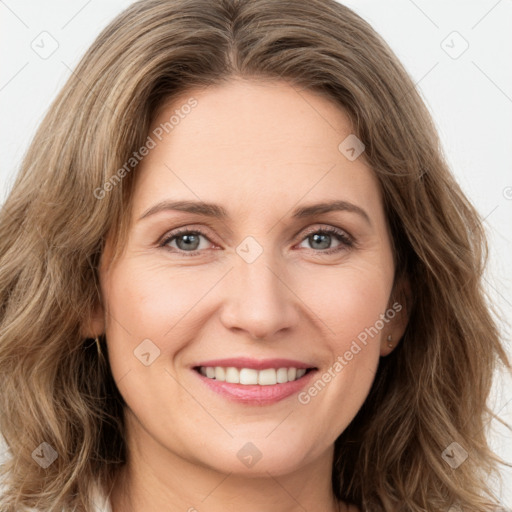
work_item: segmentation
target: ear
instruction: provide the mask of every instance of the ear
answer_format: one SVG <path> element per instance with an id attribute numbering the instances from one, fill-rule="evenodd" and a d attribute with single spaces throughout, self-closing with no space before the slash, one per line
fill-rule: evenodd
<path id="1" fill-rule="evenodd" d="M 95 338 L 105 333 L 106 327 L 106 323 L 105 319 L 106 315 L 102 290 L 100 285 L 98 284 L 95 304 L 89 312 L 87 317 L 83 321 L 80 332 L 83 338 Z M 111 253 L 111 246 L 108 240 L 105 244 L 100 258 L 98 271 L 99 281 L 101 281 L 101 277 L 104 277 L 104 272 L 108 274 L 108 267 L 104 269 L 105 261 L 110 261 Z"/>
<path id="2" fill-rule="evenodd" d="M 94 310 L 90 312 L 90 315 L 84 321 L 81 328 L 81 336 L 84 338 L 95 338 L 99 336 L 105 332 L 105 318 L 104 309 L 102 305 L 98 303 Z"/>
<path id="3" fill-rule="evenodd" d="M 390 320 L 381 333 L 381 337 L 380 356 L 388 356 L 396 347 L 399 343 L 405 332 L 409 320 L 412 297 L 410 282 L 408 278 L 404 276 L 396 283 L 392 292 L 386 313 L 386 317 Z"/>

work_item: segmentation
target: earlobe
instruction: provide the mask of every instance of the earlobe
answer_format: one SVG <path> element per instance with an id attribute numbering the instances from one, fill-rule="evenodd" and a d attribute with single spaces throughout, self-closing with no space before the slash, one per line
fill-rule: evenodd
<path id="1" fill-rule="evenodd" d="M 398 344 L 399 339 L 396 343 L 395 341 L 392 334 L 387 334 L 389 335 L 384 335 L 381 344 L 380 357 L 384 357 L 388 355 L 395 349 L 397 344 Z"/>
<path id="2" fill-rule="evenodd" d="M 106 327 L 106 312 L 105 301 L 101 284 L 96 287 L 95 303 L 89 311 L 81 326 L 81 336 L 84 338 L 95 338 L 105 333 Z M 111 254 L 112 248 L 109 238 L 104 245 L 98 266 L 97 273 L 98 282 L 104 284 L 109 271 L 109 265 L 105 262 L 111 262 Z"/>
<path id="3" fill-rule="evenodd" d="M 81 336 L 84 338 L 95 338 L 101 335 L 105 330 L 104 311 L 102 306 L 98 304 L 96 308 L 91 312 L 90 317 L 86 319 L 82 325 L 81 330 Z"/>
<path id="4" fill-rule="evenodd" d="M 382 334 L 381 341 L 381 348 L 380 355 L 385 356 L 390 354 L 400 342 L 404 334 L 409 321 L 410 311 L 410 306 L 412 298 L 411 289 L 409 279 L 404 277 L 400 281 L 394 292 L 390 301 L 390 310 L 394 310 L 395 314 Z"/>

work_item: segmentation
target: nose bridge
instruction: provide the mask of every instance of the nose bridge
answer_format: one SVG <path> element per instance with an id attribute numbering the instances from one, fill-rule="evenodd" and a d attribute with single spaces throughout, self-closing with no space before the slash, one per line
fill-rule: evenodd
<path id="1" fill-rule="evenodd" d="M 256 240 L 248 238 L 237 247 L 238 254 L 231 272 L 226 296 L 227 302 L 223 311 L 222 320 L 226 327 L 245 330 L 253 337 L 259 338 L 268 337 L 283 329 L 292 327 L 298 320 L 298 315 L 294 301 L 282 271 L 283 266 L 272 249 L 264 249 Z"/>

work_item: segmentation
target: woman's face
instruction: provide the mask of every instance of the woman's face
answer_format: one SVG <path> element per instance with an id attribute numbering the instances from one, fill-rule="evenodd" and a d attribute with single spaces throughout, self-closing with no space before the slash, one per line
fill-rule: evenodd
<path id="1" fill-rule="evenodd" d="M 160 112 L 149 134 L 148 151 L 138 168 L 130 232 L 121 257 L 111 265 L 104 254 L 100 276 L 106 311 L 96 325 L 106 333 L 112 373 L 127 404 L 126 418 L 130 440 L 143 447 L 158 447 L 159 458 L 176 457 L 223 472 L 280 475 L 332 454 L 333 443 L 357 413 L 369 392 L 380 357 L 390 352 L 386 337 L 400 338 L 404 327 L 397 305 L 391 297 L 394 269 L 390 240 L 378 183 L 353 138 L 348 116 L 327 99 L 280 82 L 274 83 L 236 80 L 222 86 L 192 91 Z M 312 206 L 336 203 L 338 208 Z"/>

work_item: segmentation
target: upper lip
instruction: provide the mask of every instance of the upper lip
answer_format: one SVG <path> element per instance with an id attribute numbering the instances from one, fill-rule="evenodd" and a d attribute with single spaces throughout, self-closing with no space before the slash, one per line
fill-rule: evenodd
<path id="1" fill-rule="evenodd" d="M 238 357 L 236 358 L 229 358 L 204 361 L 197 364 L 191 365 L 194 367 L 226 367 L 247 368 L 259 370 L 270 368 L 274 368 L 276 369 L 285 367 L 288 368 L 292 367 L 300 369 L 301 368 L 307 369 L 316 367 L 314 365 L 295 360 L 281 358 L 263 359 L 257 359 L 245 357 Z"/>

